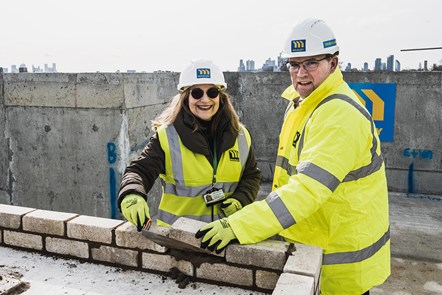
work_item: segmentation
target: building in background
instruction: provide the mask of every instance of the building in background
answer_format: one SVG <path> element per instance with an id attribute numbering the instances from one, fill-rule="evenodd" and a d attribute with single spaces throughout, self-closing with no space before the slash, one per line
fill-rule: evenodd
<path id="1" fill-rule="evenodd" d="M 246 70 L 245 64 L 244 63 L 242 59 L 240 59 L 240 64 L 238 68 L 238 72 L 245 72 Z"/>

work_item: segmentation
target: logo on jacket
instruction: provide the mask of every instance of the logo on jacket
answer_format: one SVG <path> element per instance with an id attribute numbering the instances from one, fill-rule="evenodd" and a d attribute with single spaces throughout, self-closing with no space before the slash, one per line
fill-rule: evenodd
<path id="1" fill-rule="evenodd" d="M 292 40 L 291 43 L 291 52 L 299 52 L 306 51 L 306 41 L 305 39 L 302 39 L 298 40 Z"/>
<path id="2" fill-rule="evenodd" d="M 298 142 L 300 137 L 300 133 L 297 131 L 295 135 L 293 140 L 293 144 L 292 144 L 294 148 L 296 148 L 297 142 Z"/>
<path id="3" fill-rule="evenodd" d="M 239 151 L 235 150 L 229 150 L 229 153 L 230 161 L 239 161 Z"/>
<path id="4" fill-rule="evenodd" d="M 197 78 L 209 78 L 211 77 L 211 73 L 210 68 L 200 68 L 196 69 L 196 72 Z"/>

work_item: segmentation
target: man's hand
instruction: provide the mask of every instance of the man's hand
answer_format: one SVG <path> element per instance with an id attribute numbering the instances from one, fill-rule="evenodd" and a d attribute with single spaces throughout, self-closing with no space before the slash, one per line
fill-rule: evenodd
<path id="1" fill-rule="evenodd" d="M 238 241 L 235 235 L 228 222 L 228 218 L 222 218 L 222 219 L 212 222 L 202 227 L 195 235 L 196 238 L 199 238 L 203 237 L 201 243 L 201 248 L 209 250 L 213 252 L 215 249 L 217 254 L 222 252 L 226 246 L 236 241 Z"/>
<path id="2" fill-rule="evenodd" d="M 241 203 L 237 199 L 231 198 L 226 199 L 221 205 L 221 207 L 227 217 L 238 211 L 243 207 Z"/>
<path id="3" fill-rule="evenodd" d="M 130 194 L 125 196 L 121 204 L 121 207 L 123 215 L 129 222 L 137 226 L 137 230 L 140 231 L 147 220 L 148 221 L 150 218 L 149 209 L 146 200 L 142 197 L 138 195 L 134 194 Z"/>

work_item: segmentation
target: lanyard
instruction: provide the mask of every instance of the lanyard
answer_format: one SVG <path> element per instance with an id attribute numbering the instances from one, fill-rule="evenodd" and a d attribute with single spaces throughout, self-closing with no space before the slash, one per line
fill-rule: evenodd
<path id="1" fill-rule="evenodd" d="M 216 140 L 214 140 L 213 156 L 213 171 L 212 188 L 216 182 L 216 178 L 217 164 L 218 164 L 217 159 L 216 144 Z"/>

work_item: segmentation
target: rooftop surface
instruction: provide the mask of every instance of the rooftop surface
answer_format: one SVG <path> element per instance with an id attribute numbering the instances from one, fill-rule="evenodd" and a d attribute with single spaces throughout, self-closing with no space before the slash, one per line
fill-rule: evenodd
<path id="1" fill-rule="evenodd" d="M 161 275 L 109 266 L 87 263 L 83 263 L 73 259 L 63 259 L 55 256 L 49 257 L 34 253 L 4 247 L 0 247 L 0 275 L 4 278 L 15 278 L 24 283 L 25 289 L 22 294 L 28 295 L 33 294 L 92 294 L 195 294 L 264 294 L 257 292 L 229 287 L 212 285 L 199 282 L 192 282 L 181 290 L 172 278 Z M 438 196 L 412 195 L 390 193 L 390 218 L 392 237 L 392 274 L 384 284 L 373 289 L 369 294 L 376 295 L 386 294 L 397 295 L 429 295 L 442 294 L 442 250 L 439 239 L 442 235 L 442 198 Z M 2 294 L 2 284 L 0 279 L 0 294 Z"/>

